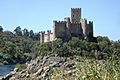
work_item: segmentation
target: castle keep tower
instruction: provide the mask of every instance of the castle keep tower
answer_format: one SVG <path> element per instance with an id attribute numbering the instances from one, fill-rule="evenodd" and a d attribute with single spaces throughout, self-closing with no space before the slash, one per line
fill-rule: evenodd
<path id="1" fill-rule="evenodd" d="M 71 22 L 74 23 L 80 23 L 81 15 L 81 8 L 71 8 Z"/>
<path id="2" fill-rule="evenodd" d="M 71 20 L 70 17 L 65 17 L 63 21 L 53 21 L 53 33 L 49 30 L 46 32 L 48 33 L 42 32 L 41 33 L 40 41 L 41 40 L 40 42 L 42 43 L 45 42 L 49 42 L 55 40 L 56 38 L 60 38 L 64 40 L 65 41 L 67 41 L 73 37 L 77 37 L 81 39 L 86 39 L 84 40 L 92 41 L 94 39 L 93 32 L 93 22 L 91 21 L 88 22 L 87 19 L 85 19 L 81 18 L 81 8 L 71 8 Z"/>

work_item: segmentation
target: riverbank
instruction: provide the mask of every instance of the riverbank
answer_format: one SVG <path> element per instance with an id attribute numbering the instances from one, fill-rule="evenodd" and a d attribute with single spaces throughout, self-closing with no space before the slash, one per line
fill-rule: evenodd
<path id="1" fill-rule="evenodd" d="M 13 71 L 16 65 L 0 65 L 0 80 L 5 76 L 11 72 L 12 71 Z"/>
<path id="2" fill-rule="evenodd" d="M 112 76 L 112 77 L 116 75 L 111 75 L 109 69 L 113 70 L 114 67 L 115 71 L 117 69 L 120 67 L 120 62 L 120 60 L 118 64 L 114 65 L 113 66 L 114 61 L 108 62 L 104 60 L 96 60 L 84 58 L 79 56 L 63 57 L 52 55 L 47 55 L 49 56 L 40 57 L 40 56 L 35 59 L 30 61 L 30 62 L 25 64 L 26 66 L 26 68 L 19 69 L 17 68 L 8 75 L 7 79 L 22 80 L 57 80 L 55 79 L 59 80 L 63 79 L 67 80 L 74 79 L 72 80 L 79 79 L 93 79 L 91 80 L 102 79 L 100 80 L 104 79 L 106 80 Z M 119 70 L 115 72 L 119 73 Z M 107 72 L 105 74 L 105 71 L 109 71 Z M 118 66 L 119 66 L 119 67 L 115 67 Z M 117 77 L 119 78 L 118 75 Z"/>

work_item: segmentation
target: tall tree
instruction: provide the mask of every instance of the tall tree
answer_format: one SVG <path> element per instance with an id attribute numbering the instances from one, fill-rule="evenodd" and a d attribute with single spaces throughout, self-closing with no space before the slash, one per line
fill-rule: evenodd
<path id="1" fill-rule="evenodd" d="M 22 34 L 21 27 L 20 26 L 16 27 L 16 29 L 14 31 L 16 35 L 21 36 L 22 36 Z"/>
<path id="2" fill-rule="evenodd" d="M 28 37 L 29 36 L 29 32 L 28 29 L 25 28 L 23 31 L 23 36 Z"/>
<path id="3" fill-rule="evenodd" d="M 1 25 L 0 28 L 0 32 L 3 32 L 3 29 Z"/>
<path id="4" fill-rule="evenodd" d="M 33 30 L 30 30 L 29 34 L 30 38 L 34 39 L 32 38 L 34 38 L 34 34 Z"/>

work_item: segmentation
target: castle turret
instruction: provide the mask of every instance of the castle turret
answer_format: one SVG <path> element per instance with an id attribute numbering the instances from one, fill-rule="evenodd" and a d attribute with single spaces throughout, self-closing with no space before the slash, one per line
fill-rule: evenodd
<path id="1" fill-rule="evenodd" d="M 80 23 L 81 15 L 81 8 L 71 8 L 71 22 L 74 23 Z"/>
<path id="2" fill-rule="evenodd" d="M 64 20 L 65 22 L 66 20 L 66 27 L 69 28 L 70 26 L 70 18 L 69 17 L 65 17 Z"/>
<path id="3" fill-rule="evenodd" d="M 65 17 L 64 20 L 66 23 L 66 38 L 69 39 L 70 39 L 71 35 L 70 28 L 71 30 L 71 25 L 70 18 L 69 17 Z"/>
<path id="4" fill-rule="evenodd" d="M 47 42 L 51 41 L 50 40 L 50 38 L 51 30 L 47 30 Z"/>
<path id="5" fill-rule="evenodd" d="M 48 42 L 54 40 L 52 39 L 61 38 L 63 40 L 67 41 L 67 39 L 69 40 L 70 38 L 75 37 L 79 37 L 81 39 L 91 40 L 92 41 L 94 39 L 93 34 L 93 22 L 91 21 L 90 20 L 88 24 L 87 21 L 87 19 L 82 19 L 81 16 L 81 8 L 71 8 L 71 19 L 68 17 L 64 18 L 64 21 L 53 21 L 53 33 L 50 33 L 52 32 L 48 30 L 46 35 L 43 31 L 41 34 L 41 42 Z"/>
<path id="6" fill-rule="evenodd" d="M 93 21 L 89 21 L 89 37 L 93 37 Z"/>
<path id="7" fill-rule="evenodd" d="M 44 39 L 45 31 L 41 31 L 40 34 L 40 42 L 43 43 L 44 43 Z"/>
<path id="8" fill-rule="evenodd" d="M 81 25 L 83 32 L 84 39 L 88 38 L 87 37 L 87 19 L 81 19 Z"/>
<path id="9" fill-rule="evenodd" d="M 67 30 L 66 25 L 66 21 L 53 21 L 53 32 L 54 38 L 65 38 L 66 36 L 66 28 Z"/>
<path id="10" fill-rule="evenodd" d="M 57 32 L 56 31 L 57 21 L 53 21 L 53 37 L 56 38 L 56 34 Z"/>

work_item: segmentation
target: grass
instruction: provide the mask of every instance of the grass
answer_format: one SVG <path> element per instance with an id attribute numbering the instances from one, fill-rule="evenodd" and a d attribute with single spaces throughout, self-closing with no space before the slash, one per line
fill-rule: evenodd
<path id="1" fill-rule="evenodd" d="M 63 70 L 59 68 L 53 69 L 49 72 L 50 76 L 49 74 L 49 79 L 52 80 L 57 80 L 55 79 L 60 80 L 120 80 L 120 61 L 118 60 L 110 60 L 112 59 L 108 60 L 110 59 L 104 61 L 104 63 L 101 63 L 97 61 L 93 60 L 89 60 L 84 58 L 84 62 L 82 58 L 82 63 L 78 64 L 76 68 L 70 71 L 73 71 L 71 75 L 66 73 L 67 71 L 68 73 L 68 69 L 65 69 Z"/>

